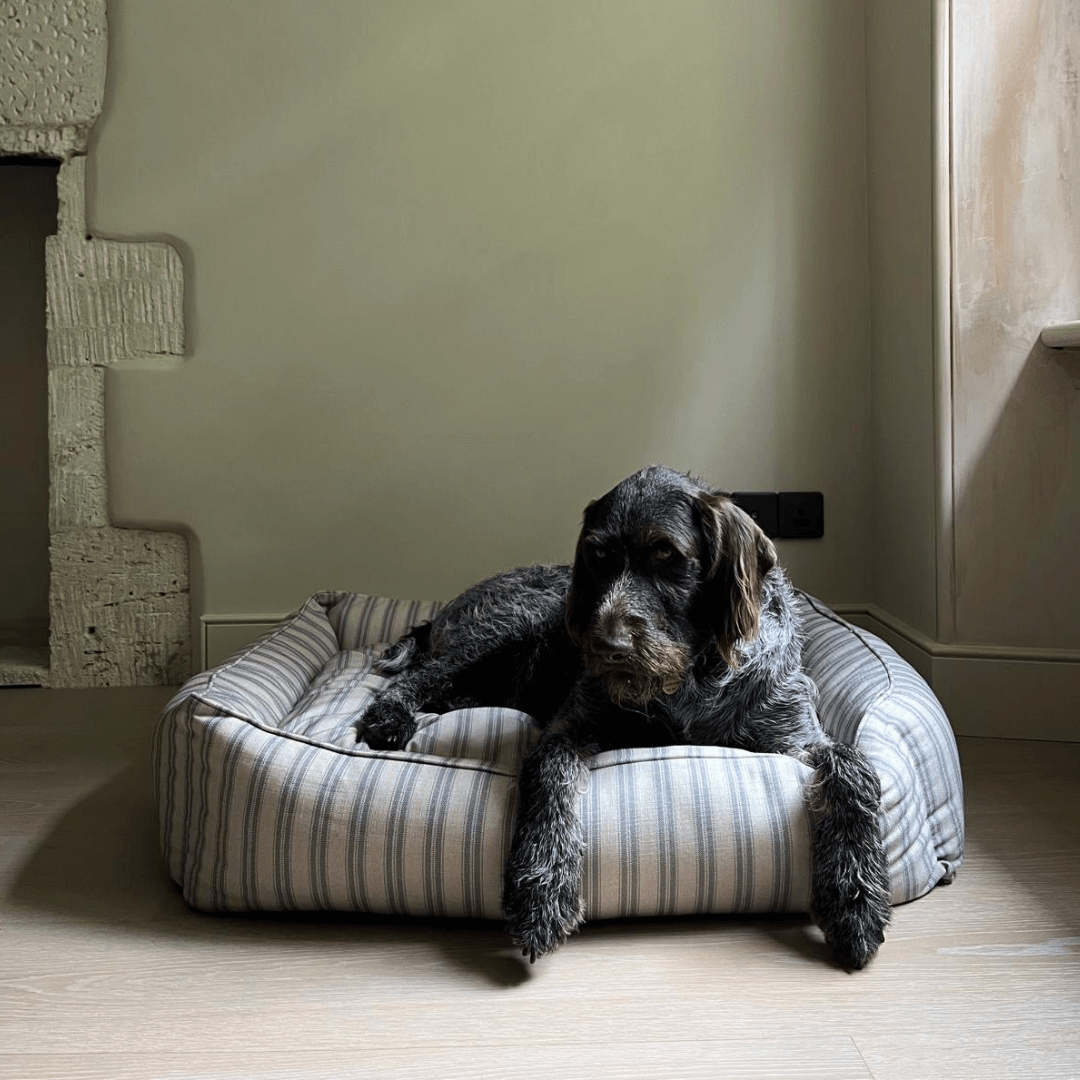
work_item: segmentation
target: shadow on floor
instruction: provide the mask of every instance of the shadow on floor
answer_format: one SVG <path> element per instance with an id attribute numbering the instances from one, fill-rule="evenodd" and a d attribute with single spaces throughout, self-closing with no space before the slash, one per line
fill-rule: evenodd
<path id="1" fill-rule="evenodd" d="M 136 934 L 247 946 L 261 942 L 277 948 L 285 941 L 336 951 L 359 949 L 372 940 L 396 939 L 404 947 L 436 948 L 446 961 L 491 985 L 509 988 L 528 981 L 546 962 L 530 967 L 495 922 L 366 915 L 340 912 L 320 913 L 220 915 L 202 913 L 189 908 L 169 876 L 159 849 L 157 811 L 147 766 L 131 765 L 70 806 L 18 867 L 6 900 L 14 913 L 35 913 L 68 921 L 117 927 Z M 616 948 L 633 949 L 635 939 L 660 932 L 663 925 L 677 926 L 679 934 L 715 933 L 721 925 L 736 933 L 757 932 L 783 944 L 793 955 L 829 964 L 828 949 L 804 916 L 742 918 L 719 916 L 593 922 L 585 933 L 602 946 L 616 938 Z"/>

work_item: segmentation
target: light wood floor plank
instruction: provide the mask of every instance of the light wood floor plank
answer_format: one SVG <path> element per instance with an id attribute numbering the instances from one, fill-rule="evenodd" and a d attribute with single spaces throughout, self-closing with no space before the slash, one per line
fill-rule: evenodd
<path id="1" fill-rule="evenodd" d="M 303 1053 L 195 1052 L 172 1055 L 113 1055 L 59 1056 L 25 1055 L 0 1064 L 0 1077 L 32 1076 L 39 1080 L 133 1080 L 153 1075 L 158 1080 L 178 1080 L 194 1076 L 224 1080 L 349 1080 L 362 1075 L 392 1080 L 476 1080 L 483 1077 L 520 1080 L 560 1080 L 595 1075 L 613 1079 L 648 1080 L 658 1076 L 677 1076 L 689 1080 L 869 1080 L 871 1075 L 852 1041 L 842 1038 L 815 1038 L 795 1041 L 771 1038 L 758 1040 L 704 1040 L 692 1042 L 626 1042 L 613 1047 L 550 1044 L 537 1047 L 495 1046 L 478 1053 L 466 1046 L 345 1052 L 316 1050 Z"/>

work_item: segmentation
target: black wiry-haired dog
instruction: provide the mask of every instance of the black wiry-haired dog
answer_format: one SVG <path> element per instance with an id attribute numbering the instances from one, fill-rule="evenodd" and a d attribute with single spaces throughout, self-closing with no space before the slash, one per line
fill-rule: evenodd
<path id="1" fill-rule="evenodd" d="M 590 755 L 611 748 L 681 744 L 717 745 L 795 756 L 817 770 L 810 794 L 814 812 L 812 890 L 813 913 L 841 965 L 861 969 L 876 953 L 889 918 L 889 885 L 878 820 L 880 785 L 874 770 L 856 748 L 832 740 L 818 724 L 813 685 L 801 669 L 800 638 L 792 590 L 769 539 L 728 497 L 668 468 L 653 466 L 634 474 L 587 508 L 573 566 L 535 566 L 504 573 L 467 589 L 432 620 L 403 637 L 385 656 L 380 670 L 399 675 L 378 695 L 364 716 L 363 737 L 375 749 L 401 749 L 415 732 L 414 714 L 478 704 L 511 706 L 534 716 L 544 732 L 521 768 L 517 817 L 505 873 L 503 905 L 510 935 L 531 960 L 555 950 L 582 921 L 581 876 L 584 844 L 576 806 Z"/>

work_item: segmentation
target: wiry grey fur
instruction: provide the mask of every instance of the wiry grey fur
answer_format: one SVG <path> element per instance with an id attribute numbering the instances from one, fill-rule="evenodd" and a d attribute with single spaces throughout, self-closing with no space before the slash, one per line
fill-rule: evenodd
<path id="1" fill-rule="evenodd" d="M 404 636 L 382 660 L 381 671 L 398 676 L 374 701 L 363 718 L 362 737 L 375 749 L 401 749 L 415 732 L 416 711 L 442 711 L 471 704 L 514 706 L 532 715 L 544 731 L 521 769 L 517 819 L 506 867 L 503 905 L 510 935 L 532 961 L 558 947 L 582 922 L 581 880 L 583 841 L 578 813 L 579 792 L 588 781 L 588 756 L 611 748 L 676 744 L 719 745 L 796 756 L 816 769 L 808 797 L 814 812 L 812 910 L 841 965 L 861 969 L 877 951 L 889 918 L 889 885 L 878 820 L 880 780 L 857 748 L 835 742 L 822 730 L 815 713 L 815 687 L 801 669 L 801 641 L 793 594 L 770 541 L 727 496 L 666 467 L 653 466 L 630 477 L 587 508 L 573 566 L 531 566 L 495 576 L 464 591 L 433 620 Z"/>

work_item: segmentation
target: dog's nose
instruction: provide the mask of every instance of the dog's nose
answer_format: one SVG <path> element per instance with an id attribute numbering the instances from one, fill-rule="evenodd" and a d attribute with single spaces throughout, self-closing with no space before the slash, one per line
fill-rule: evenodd
<path id="1" fill-rule="evenodd" d="M 596 635 L 593 644 L 594 651 L 605 659 L 615 661 L 622 659 L 631 653 L 633 646 L 632 638 L 628 629 L 618 627 Z"/>

